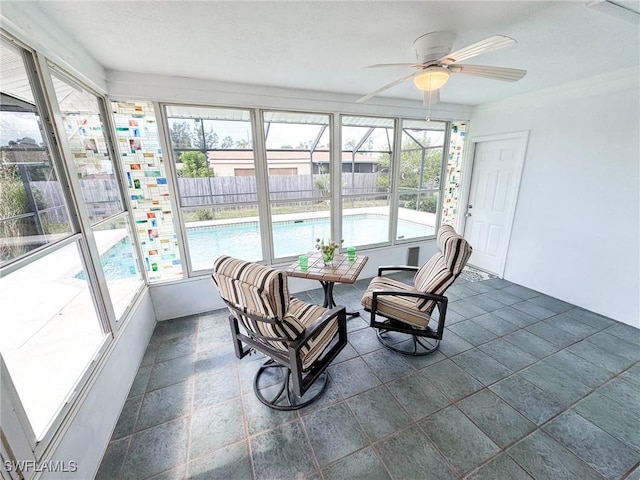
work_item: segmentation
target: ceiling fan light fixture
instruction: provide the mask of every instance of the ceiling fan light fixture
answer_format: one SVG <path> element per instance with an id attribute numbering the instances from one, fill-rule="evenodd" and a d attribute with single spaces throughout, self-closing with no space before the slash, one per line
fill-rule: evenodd
<path id="1" fill-rule="evenodd" d="M 447 83 L 449 76 L 447 69 L 440 67 L 430 67 L 414 77 L 413 81 L 417 88 L 426 91 L 432 91 L 440 88 Z"/>

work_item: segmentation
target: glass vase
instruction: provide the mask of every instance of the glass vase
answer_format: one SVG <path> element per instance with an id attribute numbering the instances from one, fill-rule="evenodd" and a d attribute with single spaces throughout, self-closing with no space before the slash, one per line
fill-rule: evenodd
<path id="1" fill-rule="evenodd" d="M 323 251 L 322 254 L 324 265 L 327 266 L 332 265 L 334 258 L 334 251 Z"/>

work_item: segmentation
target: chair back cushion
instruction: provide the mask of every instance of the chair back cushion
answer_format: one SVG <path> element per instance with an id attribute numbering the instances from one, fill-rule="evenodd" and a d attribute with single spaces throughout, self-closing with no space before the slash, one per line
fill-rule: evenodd
<path id="1" fill-rule="evenodd" d="M 446 290 L 455 280 L 462 271 L 472 252 L 472 248 L 464 238 L 457 234 L 450 225 L 442 225 L 438 231 L 437 240 L 438 251 L 417 272 L 414 279 L 414 285 L 417 290 L 427 293 L 443 295 Z M 417 299 L 415 305 L 421 310 L 431 314 L 436 303 L 431 300 Z"/>
<path id="2" fill-rule="evenodd" d="M 291 315 L 284 316 L 289 308 L 289 294 L 286 273 L 254 263 L 226 256 L 220 256 L 214 263 L 214 272 L 212 277 L 223 299 L 246 312 L 264 317 L 266 321 L 259 321 L 254 324 L 243 317 L 239 319 L 248 331 L 252 332 L 264 337 L 278 338 L 283 340 L 266 340 L 266 342 L 280 350 L 287 351 L 287 341 L 296 339 L 306 328 Z M 230 311 L 236 316 L 236 312 Z"/>

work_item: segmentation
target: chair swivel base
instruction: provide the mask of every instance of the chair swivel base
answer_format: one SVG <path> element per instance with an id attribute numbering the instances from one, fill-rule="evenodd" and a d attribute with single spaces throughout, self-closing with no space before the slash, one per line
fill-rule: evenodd
<path id="1" fill-rule="evenodd" d="M 392 343 L 390 339 L 384 335 L 390 331 L 383 328 L 376 329 L 377 338 L 385 347 L 402 354 L 412 356 L 424 356 L 435 352 L 440 347 L 440 340 L 430 338 L 422 336 L 410 334 L 404 334 L 407 338 L 406 340 Z"/>
<path id="2" fill-rule="evenodd" d="M 300 409 L 311 404 L 325 392 L 328 378 L 326 372 L 322 373 L 311 388 L 314 392 L 309 392 L 301 397 L 295 394 L 292 390 L 290 379 L 291 379 L 291 373 L 290 369 L 269 359 L 259 369 L 256 373 L 253 384 L 254 392 L 259 401 L 265 405 L 271 408 L 282 411 L 288 411 Z M 282 369 L 283 379 L 280 384 L 270 387 L 274 389 L 278 388 L 277 393 L 269 399 L 264 396 L 259 387 L 260 378 L 267 370 L 273 368 Z"/>

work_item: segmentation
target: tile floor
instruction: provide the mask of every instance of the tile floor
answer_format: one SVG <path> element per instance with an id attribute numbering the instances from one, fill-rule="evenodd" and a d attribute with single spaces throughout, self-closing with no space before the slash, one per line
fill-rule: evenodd
<path id="1" fill-rule="evenodd" d="M 406 357 L 383 348 L 367 324 L 368 314 L 348 320 L 349 344 L 330 368 L 329 386 L 321 400 L 298 412 L 277 412 L 257 402 L 252 389 L 253 374 L 262 361 L 254 355 L 239 361 L 234 357 L 225 310 L 160 323 L 156 328 L 98 472 L 99 479 L 327 479 L 581 479 L 640 479 L 640 331 L 499 278 L 474 283 L 460 279 L 447 291 L 450 302 L 444 339 L 438 352 L 427 357 Z M 361 280 L 353 285 L 335 285 L 336 300 L 350 309 L 361 309 L 360 298 L 369 280 Z M 297 294 L 303 300 L 321 302 L 321 289 Z"/>

